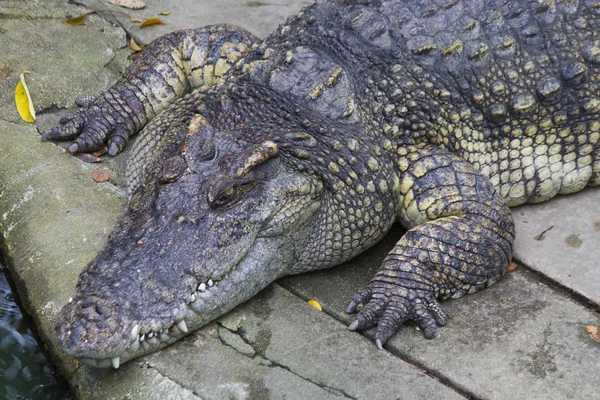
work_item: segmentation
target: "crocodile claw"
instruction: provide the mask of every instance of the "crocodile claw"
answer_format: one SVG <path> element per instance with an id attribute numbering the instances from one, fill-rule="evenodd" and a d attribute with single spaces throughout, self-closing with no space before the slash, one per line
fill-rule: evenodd
<path id="1" fill-rule="evenodd" d="M 364 330 L 376 325 L 375 342 L 378 349 L 382 349 L 384 345 L 405 322 L 412 321 L 423 331 L 425 338 L 430 339 L 435 337 L 439 326 L 445 326 L 447 319 L 447 315 L 443 310 L 430 292 L 411 288 L 406 288 L 398 284 L 373 281 L 369 286 L 358 293 L 350 303 L 347 309 L 349 313 L 356 312 L 363 303 L 364 305 L 348 328 L 350 330 Z"/>

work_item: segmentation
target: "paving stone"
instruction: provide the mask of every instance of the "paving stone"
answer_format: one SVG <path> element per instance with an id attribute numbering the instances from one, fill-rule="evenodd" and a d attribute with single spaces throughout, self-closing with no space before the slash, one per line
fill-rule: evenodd
<path id="1" fill-rule="evenodd" d="M 421 332 L 408 325 L 401 328 L 386 346 L 388 350 L 406 360 L 424 368 L 456 388 L 479 398 L 492 399 L 522 398 L 531 399 L 543 399 L 594 398 L 600 391 L 600 370 L 597 366 L 600 359 L 600 346 L 586 335 L 585 328 L 588 324 L 599 325 L 600 316 L 562 292 L 541 281 L 538 276 L 521 267 L 506 276 L 492 287 L 461 299 L 445 301 L 441 304 L 452 316 L 447 325 L 439 330 L 438 337 L 433 340 L 425 340 Z M 396 227 L 381 245 L 343 266 L 300 276 L 284 278 L 281 284 L 307 299 L 312 298 L 320 302 L 326 312 L 349 325 L 352 316 L 343 312 L 352 296 L 368 282 L 395 241 L 403 232 Z M 372 330 L 366 335 L 373 338 Z"/>
<path id="2" fill-rule="evenodd" d="M 93 400 L 97 399 L 108 400 L 136 400 L 140 399 L 149 400 L 201 400 L 201 398 L 188 389 L 183 387 L 175 381 L 163 375 L 158 371 L 143 364 L 131 363 L 116 371 L 110 370 L 101 370 L 84 367 L 79 368 L 71 380 L 71 385 L 74 389 L 78 398 L 82 400 Z"/>
<path id="3" fill-rule="evenodd" d="M 527 265 L 594 302 L 600 306 L 600 188 L 589 188 L 584 191 L 576 194 L 558 197 L 544 204 L 522 206 L 514 209 L 513 214 L 517 228 L 517 235 L 515 245 L 515 257 Z"/>
<path id="4" fill-rule="evenodd" d="M 148 364 L 166 376 L 176 379 L 202 398 L 225 398 L 229 392 L 235 397 L 243 393 L 245 398 L 307 398 L 415 399 L 457 399 L 462 397 L 416 368 L 386 352 L 379 352 L 370 341 L 349 331 L 341 324 L 277 285 L 271 285 L 257 296 L 207 327 L 178 344 L 149 357 Z"/>
<path id="5" fill-rule="evenodd" d="M 80 26 L 71 26 L 60 23 L 64 18 L 86 12 L 85 8 L 72 5 L 62 1 L 51 0 L 0 1 L 0 13 L 2 20 L 0 35 L 0 98 L 0 118 L 17 123 L 21 121 L 14 105 L 14 91 L 20 75 L 23 71 L 30 71 L 26 79 L 36 111 L 69 107 L 75 107 L 74 98 L 83 95 L 97 95 L 116 80 L 124 70 L 129 52 L 123 30 L 115 27 L 100 17 L 93 15 L 88 16 L 85 24 Z"/>
<path id="6" fill-rule="evenodd" d="M 107 9 L 114 12 L 110 14 L 104 12 L 100 15 L 110 21 L 117 20 L 123 25 L 139 44 L 146 44 L 158 37 L 176 30 L 201 27 L 221 23 L 226 23 L 243 27 L 259 37 L 264 38 L 289 16 L 295 14 L 302 8 L 312 4 L 313 0 L 282 0 L 274 1 L 252 0 L 208 0 L 186 1 L 158 0 L 146 1 L 146 7 L 139 10 L 132 10 L 107 4 L 100 7 L 98 0 L 80 0 L 79 3 L 85 5 L 91 10 Z M 159 18 L 166 24 L 162 25 L 154 25 L 139 29 L 139 23 L 130 23 L 130 17 L 121 13 L 144 19 Z M 158 14 L 166 11 L 171 13 L 167 16 Z"/>

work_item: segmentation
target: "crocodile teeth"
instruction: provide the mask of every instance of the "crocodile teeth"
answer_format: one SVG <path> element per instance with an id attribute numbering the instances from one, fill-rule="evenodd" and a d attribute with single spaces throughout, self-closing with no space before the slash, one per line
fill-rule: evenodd
<path id="1" fill-rule="evenodd" d="M 118 369 L 120 364 L 120 357 L 116 357 L 111 359 L 111 363 L 114 369 Z"/>
<path id="2" fill-rule="evenodd" d="M 146 335 L 144 334 L 145 335 L 141 335 L 140 340 L 140 342 L 142 342 L 146 339 Z"/>
<path id="3" fill-rule="evenodd" d="M 194 294 L 193 293 L 190 297 L 190 302 L 192 303 L 196 301 L 196 295 Z"/>
<path id="4" fill-rule="evenodd" d="M 150 339 L 154 336 L 154 332 L 150 332 L 147 336 L 148 339 Z"/>
<path id="5" fill-rule="evenodd" d="M 136 341 L 139 333 L 139 325 L 136 324 L 133 328 L 131 332 L 131 339 Z"/>
<path id="6" fill-rule="evenodd" d="M 135 352 L 138 350 L 140 343 L 140 341 L 136 338 L 133 343 L 129 346 L 130 351 Z"/>
<path id="7" fill-rule="evenodd" d="M 186 326 L 185 320 L 183 320 L 178 323 L 177 322 L 177 326 L 182 332 L 187 333 L 188 331 L 187 324 Z"/>
<path id="8" fill-rule="evenodd" d="M 205 291 L 207 286 L 206 285 L 205 283 L 201 283 L 198 287 L 198 289 L 200 292 L 204 292 Z"/>
<path id="9" fill-rule="evenodd" d="M 210 287 L 214 286 L 214 282 L 211 280 L 213 279 L 209 279 L 207 283 L 209 287 Z"/>

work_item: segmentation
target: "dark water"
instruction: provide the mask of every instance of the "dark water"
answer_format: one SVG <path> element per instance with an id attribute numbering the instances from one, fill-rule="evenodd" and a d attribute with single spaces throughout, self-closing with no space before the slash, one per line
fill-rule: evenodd
<path id="1" fill-rule="evenodd" d="M 24 319 L 11 291 L 4 273 L 4 268 L 0 263 L 0 400 L 18 400 L 33 399 L 55 400 L 72 399 L 73 397 L 65 383 L 59 383 L 56 378 L 33 335 L 30 325 L 30 320 Z"/>

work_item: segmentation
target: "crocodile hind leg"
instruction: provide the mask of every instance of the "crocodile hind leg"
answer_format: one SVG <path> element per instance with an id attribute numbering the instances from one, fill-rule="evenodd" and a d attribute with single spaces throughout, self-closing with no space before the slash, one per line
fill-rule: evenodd
<path id="1" fill-rule="evenodd" d="M 401 147 L 398 151 L 399 157 L 398 164 L 401 174 L 399 219 L 409 229 L 384 260 L 381 268 L 366 287 L 355 296 L 348 308 L 348 313 L 360 310 L 349 328 L 353 330 L 365 329 L 377 324 L 376 343 L 379 349 L 404 322 L 412 321 L 423 330 L 426 338 L 434 338 L 438 327 L 446 324 L 446 316 L 436 299 L 457 298 L 467 293 L 472 293 L 491 285 L 503 275 L 511 259 L 514 234 L 514 225 L 509 209 L 485 177 L 479 174 L 471 164 L 442 149 L 426 145 Z"/>
<path id="2" fill-rule="evenodd" d="M 128 139 L 173 102 L 195 88 L 213 84 L 234 69 L 236 63 L 249 52 L 258 39 L 248 32 L 238 27 L 227 25 L 216 25 L 192 30 L 177 31 L 161 37 L 152 42 L 135 60 L 116 83 L 95 99 L 87 97 L 80 98 L 75 102 L 83 108 L 61 119 L 61 125 L 42 133 L 42 139 L 61 140 L 75 140 L 68 150 L 74 152 L 84 152 L 97 150 L 108 144 L 109 155 L 115 155 L 123 149 Z"/>

